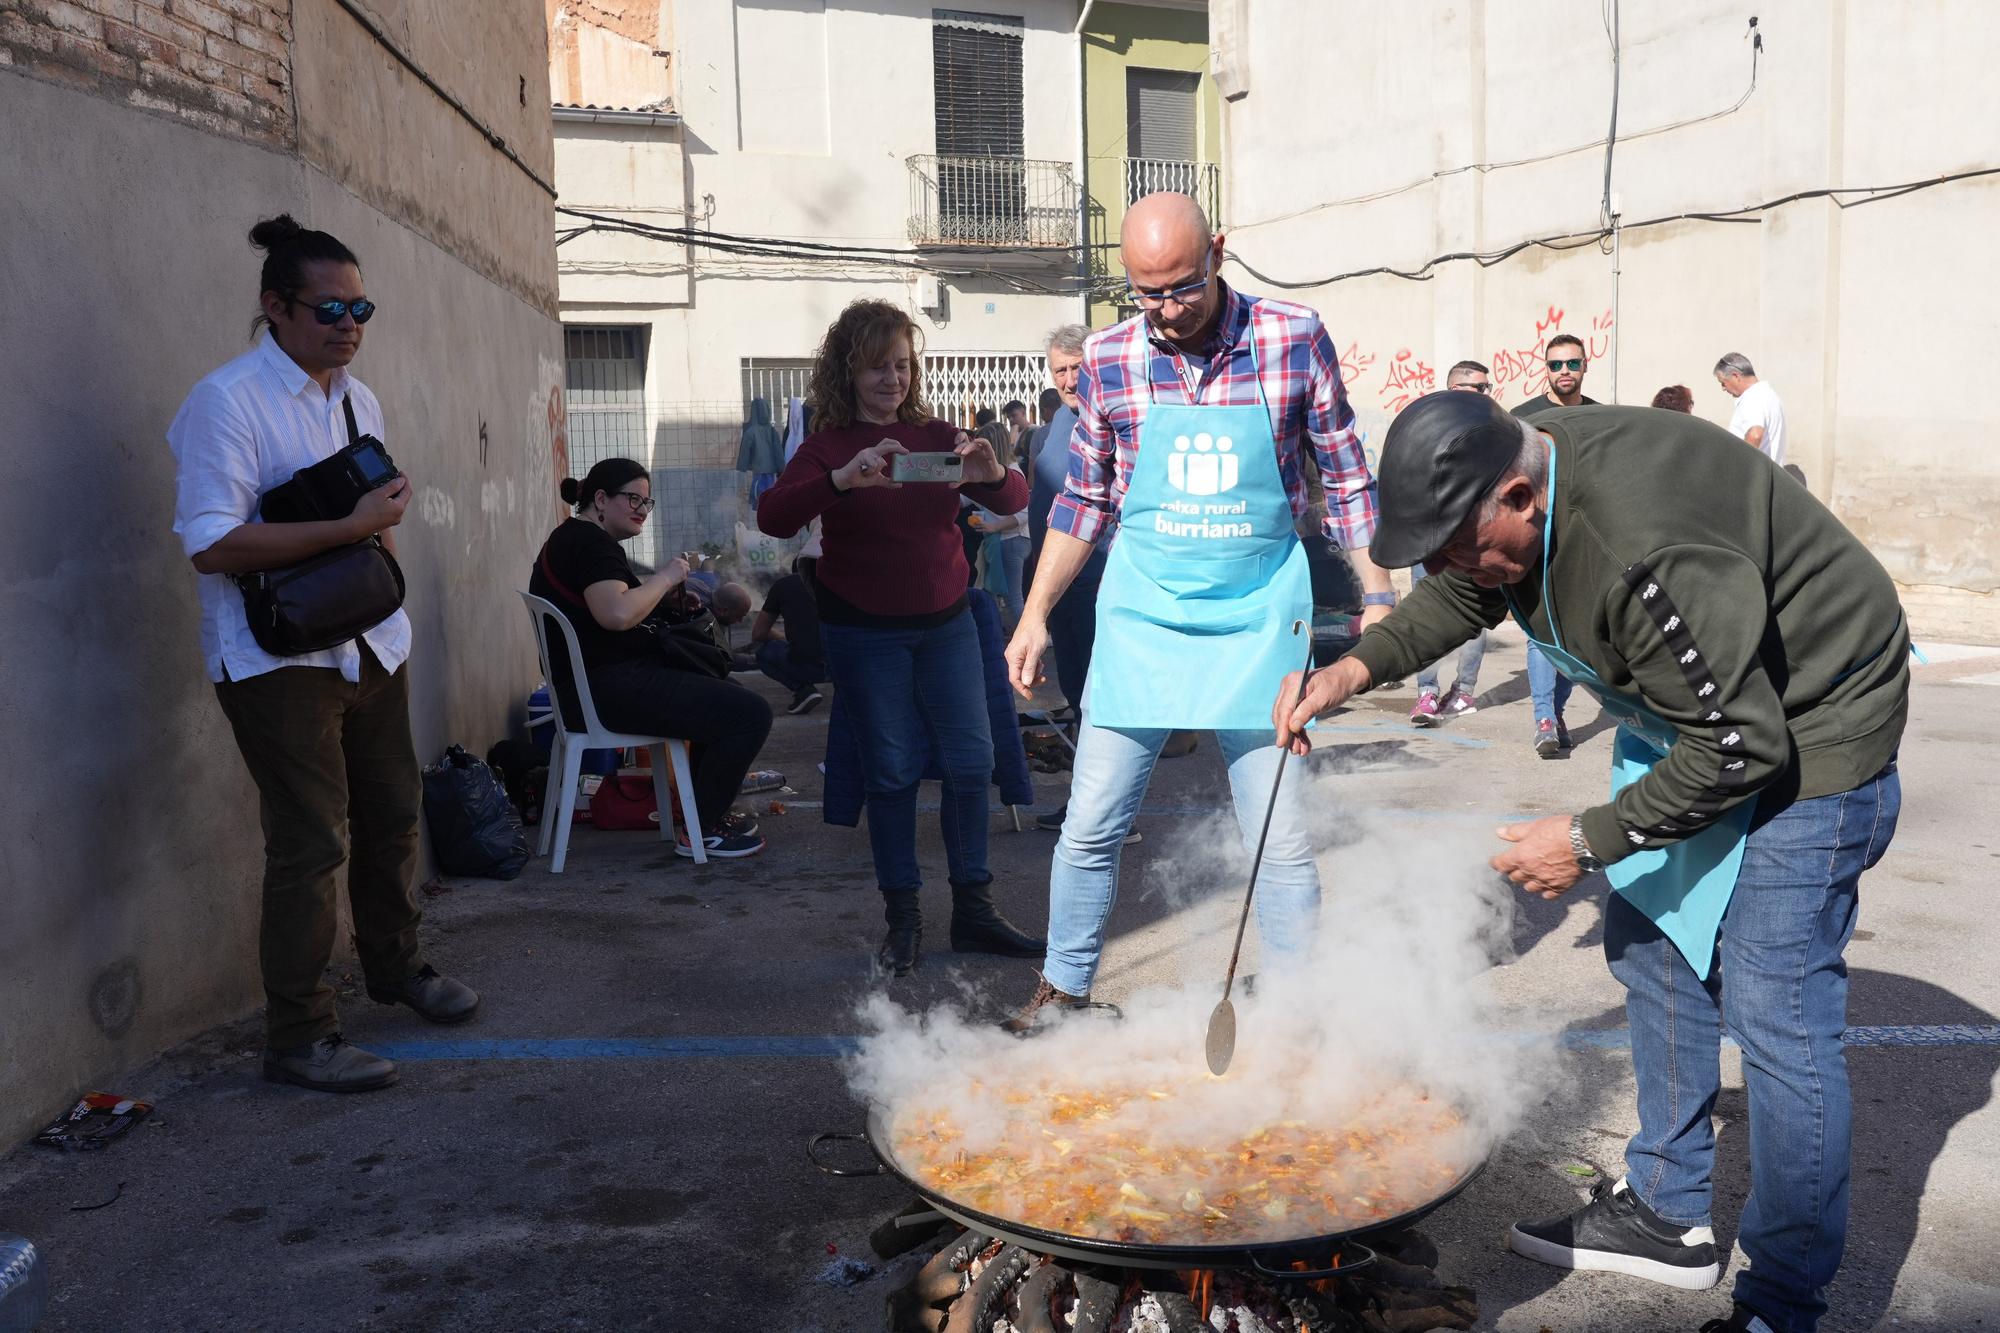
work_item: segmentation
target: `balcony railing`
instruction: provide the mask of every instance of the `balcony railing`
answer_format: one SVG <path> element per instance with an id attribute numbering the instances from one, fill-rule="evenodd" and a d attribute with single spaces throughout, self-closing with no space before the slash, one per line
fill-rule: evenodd
<path id="1" fill-rule="evenodd" d="M 927 154 L 909 157 L 910 203 L 908 237 L 918 245 L 1010 246 L 1029 248 L 1069 248 L 1079 244 L 1079 187 L 1072 162 L 998 157 L 968 157 Z"/>
<path id="2" fill-rule="evenodd" d="M 1124 158 L 1125 202 L 1128 207 L 1145 195 L 1162 191 L 1172 191 L 1191 195 L 1201 206 L 1212 224 L 1216 224 L 1219 207 L 1219 169 L 1216 163 L 1164 159 Z"/>

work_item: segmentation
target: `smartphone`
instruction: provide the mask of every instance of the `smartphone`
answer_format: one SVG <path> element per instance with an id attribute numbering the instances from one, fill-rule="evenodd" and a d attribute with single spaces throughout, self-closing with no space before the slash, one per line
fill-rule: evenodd
<path id="1" fill-rule="evenodd" d="M 955 483 L 962 480 L 963 459 L 954 452 L 919 452 L 893 455 L 891 477 L 896 482 L 924 482 Z"/>

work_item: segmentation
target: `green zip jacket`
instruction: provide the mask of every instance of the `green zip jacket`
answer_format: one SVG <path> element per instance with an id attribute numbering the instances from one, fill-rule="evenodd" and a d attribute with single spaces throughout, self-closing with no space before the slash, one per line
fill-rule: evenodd
<path id="1" fill-rule="evenodd" d="M 1534 423 L 1553 443 L 1553 520 L 1546 580 L 1538 563 L 1519 584 L 1489 591 L 1456 574 L 1428 577 L 1352 650 L 1378 681 L 1406 677 L 1508 616 L 1510 595 L 1537 640 L 1556 643 L 1594 670 L 1612 692 L 1639 699 L 1680 733 L 1663 761 L 1609 803 L 1583 812 L 1583 832 L 1593 851 L 1606 862 L 1685 839 L 1743 801 L 1783 802 L 1846 791 L 1874 777 L 1896 752 L 1907 716 L 1909 635 L 1893 582 L 1867 549 L 1814 497 L 1760 453 L 1711 423 L 1674 411 L 1581 405 L 1545 414 Z"/>

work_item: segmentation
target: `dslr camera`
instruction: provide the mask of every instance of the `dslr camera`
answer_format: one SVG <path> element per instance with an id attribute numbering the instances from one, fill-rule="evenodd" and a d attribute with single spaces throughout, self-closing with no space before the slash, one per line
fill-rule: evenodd
<path id="1" fill-rule="evenodd" d="M 266 492 L 260 500 L 259 515 L 266 523 L 339 520 L 351 515 L 363 496 L 402 475 L 378 438 L 364 434 L 330 457 L 295 472 L 292 478 Z"/>

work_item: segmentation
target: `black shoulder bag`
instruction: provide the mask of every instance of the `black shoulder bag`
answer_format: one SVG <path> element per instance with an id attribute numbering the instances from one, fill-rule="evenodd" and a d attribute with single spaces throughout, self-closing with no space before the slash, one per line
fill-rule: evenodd
<path id="1" fill-rule="evenodd" d="M 243 596 L 249 628 L 258 645 L 273 656 L 292 657 L 325 650 L 359 637 L 394 614 L 405 600 L 406 584 L 398 563 L 376 535 L 333 548 L 281 568 L 233 576 Z M 266 521 L 326 521 L 348 517 L 367 490 L 397 475 L 380 441 L 360 434 L 350 400 L 342 398 L 350 445 L 333 456 L 296 473 L 292 480 L 268 492 L 259 508 Z"/>

